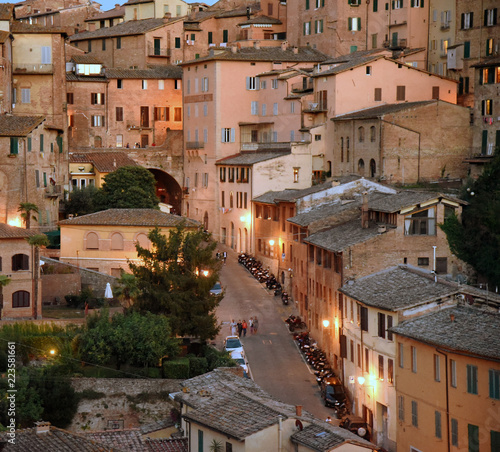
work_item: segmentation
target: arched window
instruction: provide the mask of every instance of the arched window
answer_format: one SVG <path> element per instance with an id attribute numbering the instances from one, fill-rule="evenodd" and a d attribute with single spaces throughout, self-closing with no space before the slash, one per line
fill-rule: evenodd
<path id="1" fill-rule="evenodd" d="M 374 159 L 371 159 L 370 162 L 370 177 L 375 177 L 376 173 L 376 163 Z"/>
<path id="2" fill-rule="evenodd" d="M 95 148 L 99 148 L 102 147 L 102 138 L 100 136 L 96 136 L 95 138 L 94 136 L 94 146 Z"/>
<path id="3" fill-rule="evenodd" d="M 375 142 L 376 140 L 376 130 L 375 126 L 371 126 L 370 129 L 370 140 L 371 142 Z"/>
<path id="4" fill-rule="evenodd" d="M 358 129 L 358 139 L 360 143 L 363 142 L 364 142 L 364 127 L 360 126 Z"/>
<path id="5" fill-rule="evenodd" d="M 150 242 L 146 234 L 142 233 L 141 233 L 136 236 L 136 243 L 138 243 L 141 248 L 148 249 L 149 249 L 150 245 Z"/>
<path id="6" fill-rule="evenodd" d="M 30 305 L 30 293 L 26 291 L 20 290 L 21 291 L 17 291 L 12 294 L 12 308 L 29 307 Z"/>
<path id="7" fill-rule="evenodd" d="M 29 256 L 25 254 L 17 254 L 13 256 L 12 257 L 12 271 L 27 270 L 29 270 Z"/>
<path id="8" fill-rule="evenodd" d="M 122 250 L 124 249 L 124 245 L 123 236 L 119 233 L 113 233 L 111 237 L 111 250 Z"/>
<path id="9" fill-rule="evenodd" d="M 360 175 L 364 175 L 364 169 L 365 165 L 363 159 L 360 159 L 358 162 L 358 172 Z"/>
<path id="10" fill-rule="evenodd" d="M 93 232 L 89 232 L 87 235 L 86 242 L 86 249 L 99 249 L 99 238 L 97 234 Z"/>

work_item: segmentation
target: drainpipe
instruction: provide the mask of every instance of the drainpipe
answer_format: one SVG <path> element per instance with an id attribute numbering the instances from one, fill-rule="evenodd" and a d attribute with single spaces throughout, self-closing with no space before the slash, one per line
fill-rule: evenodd
<path id="1" fill-rule="evenodd" d="M 445 360 L 445 381 L 446 379 L 445 385 L 446 407 L 446 413 L 447 435 L 447 451 L 450 452 L 451 448 L 450 441 L 450 426 L 449 403 L 449 397 L 448 374 L 448 358 L 447 354 L 446 354 L 437 348 L 435 349 L 438 353 L 443 355 Z"/>
<path id="2" fill-rule="evenodd" d="M 436 270 L 436 250 L 437 246 L 433 246 L 433 271 L 435 274 Z"/>
<path id="3" fill-rule="evenodd" d="M 284 416 L 280 415 L 278 417 L 278 452 L 282 452 L 282 434 L 283 436 L 282 425 L 283 417 Z"/>

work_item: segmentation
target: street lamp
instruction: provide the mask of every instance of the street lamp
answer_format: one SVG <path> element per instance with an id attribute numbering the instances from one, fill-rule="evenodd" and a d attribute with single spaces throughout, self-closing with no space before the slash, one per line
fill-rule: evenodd
<path id="1" fill-rule="evenodd" d="M 270 246 L 274 246 L 275 242 L 272 238 L 270 241 L 269 239 L 269 244 Z"/>
<path id="2" fill-rule="evenodd" d="M 330 325 L 330 321 L 326 319 L 324 320 L 323 321 L 323 326 L 325 329 L 329 327 Z"/>

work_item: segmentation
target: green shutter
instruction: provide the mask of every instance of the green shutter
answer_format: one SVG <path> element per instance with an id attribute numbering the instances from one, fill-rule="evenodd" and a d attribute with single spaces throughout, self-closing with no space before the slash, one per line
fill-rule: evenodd
<path id="1" fill-rule="evenodd" d="M 31 152 L 32 150 L 32 138 L 30 137 L 28 137 L 27 142 L 27 148 L 28 152 Z"/>
<path id="2" fill-rule="evenodd" d="M 500 450 L 500 432 L 491 430 L 490 433 L 491 451 L 496 451 Z"/>
<path id="3" fill-rule="evenodd" d="M 44 138 L 43 134 L 40 134 L 40 152 L 44 152 Z"/>
<path id="4" fill-rule="evenodd" d="M 212 44 L 213 42 L 213 34 L 212 32 L 208 32 L 208 44 Z"/>
<path id="5" fill-rule="evenodd" d="M 411 7 L 414 7 L 415 5 L 415 1 L 413 0 L 411 0 Z"/>
<path id="6" fill-rule="evenodd" d="M 378 10 L 378 0 L 373 0 L 373 12 L 377 12 Z"/>
<path id="7" fill-rule="evenodd" d="M 59 153 L 63 153 L 63 137 L 61 136 L 57 136 L 56 139 L 57 144 L 59 148 Z"/>
<path id="8" fill-rule="evenodd" d="M 482 133 L 481 155 L 486 155 L 487 151 L 488 132 L 487 130 L 483 130 Z M 467 376 L 468 388 L 468 392 L 470 392 L 469 389 L 469 368 L 467 368 Z"/>
<path id="9" fill-rule="evenodd" d="M 468 424 L 468 448 L 469 452 L 479 452 L 479 427 L 475 425 Z"/>
<path id="10" fill-rule="evenodd" d="M 310 3 L 309 0 L 306 0 L 305 4 L 305 8 L 307 11 L 310 7 Z"/>
<path id="11" fill-rule="evenodd" d="M 464 58 L 470 58 L 470 41 L 465 41 L 464 44 Z"/>
<path id="12" fill-rule="evenodd" d="M 362 18 L 358 17 L 358 26 L 357 31 L 360 31 L 361 29 L 361 19 Z"/>
<path id="13" fill-rule="evenodd" d="M 351 31 L 352 29 L 352 18 L 348 18 L 348 30 Z"/>
<path id="14" fill-rule="evenodd" d="M 45 171 L 43 174 L 43 181 L 44 187 L 47 187 L 47 174 Z"/>
<path id="15" fill-rule="evenodd" d="M 423 8 L 424 8 L 424 0 L 421 0 L 421 2 L 420 7 Z"/>
<path id="16" fill-rule="evenodd" d="M 500 399 L 500 371 L 496 371 L 495 369 L 489 369 L 489 397 L 492 399 Z M 500 146 L 500 130 L 497 130 L 496 135 L 496 147 Z"/>
<path id="17" fill-rule="evenodd" d="M 10 140 L 10 154 L 12 155 L 16 155 L 18 154 L 19 146 L 19 142 L 18 137 L 11 137 Z"/>
<path id="18" fill-rule="evenodd" d="M 400 0 L 399 4 L 400 3 L 399 7 L 400 5 L 400 8 L 403 8 L 403 0 Z"/>

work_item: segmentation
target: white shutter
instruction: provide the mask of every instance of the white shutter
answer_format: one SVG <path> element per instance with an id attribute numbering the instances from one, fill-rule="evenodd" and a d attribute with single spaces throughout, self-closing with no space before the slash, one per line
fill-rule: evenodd
<path id="1" fill-rule="evenodd" d="M 42 46 L 41 50 L 42 52 L 41 59 L 41 63 L 44 64 L 50 64 L 52 63 L 51 58 L 51 47 L 49 46 Z"/>
<path id="2" fill-rule="evenodd" d="M 246 89 L 249 90 L 250 90 L 250 78 L 248 75 L 246 78 Z"/>
<path id="3" fill-rule="evenodd" d="M 225 128 L 222 128 L 221 131 L 221 142 L 224 143 L 225 141 Z"/>
<path id="4" fill-rule="evenodd" d="M 231 140 L 229 141 L 234 142 L 235 142 L 235 129 L 233 128 L 231 128 Z"/>

